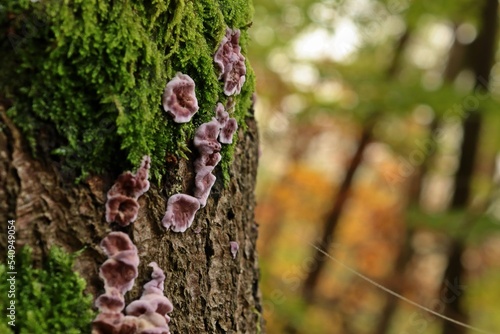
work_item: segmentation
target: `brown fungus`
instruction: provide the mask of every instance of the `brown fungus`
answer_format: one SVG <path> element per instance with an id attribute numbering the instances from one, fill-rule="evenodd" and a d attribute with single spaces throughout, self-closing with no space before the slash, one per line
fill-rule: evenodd
<path id="1" fill-rule="evenodd" d="M 199 109 L 198 102 L 195 93 L 195 82 L 187 75 L 179 72 L 172 80 L 167 83 L 163 95 L 162 102 L 164 110 L 173 117 L 174 122 L 181 123 L 185 123 L 190 121 L 192 117 Z"/>

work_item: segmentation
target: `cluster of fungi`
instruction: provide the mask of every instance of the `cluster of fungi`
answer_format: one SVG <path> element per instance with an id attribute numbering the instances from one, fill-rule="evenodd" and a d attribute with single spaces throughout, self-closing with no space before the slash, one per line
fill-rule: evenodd
<path id="1" fill-rule="evenodd" d="M 108 258 L 100 267 L 99 275 L 104 282 L 104 293 L 97 298 L 95 304 L 99 312 L 92 324 L 92 334 L 170 334 L 169 327 L 170 318 L 167 314 L 173 311 L 173 304 L 163 294 L 165 274 L 155 261 L 149 264 L 153 269 L 151 281 L 145 284 L 142 296 L 125 307 L 125 293 L 131 290 L 138 275 L 139 259 L 137 249 L 126 233 L 115 231 L 108 234 L 101 242 L 101 247 Z M 193 195 L 183 194 L 174 194 L 167 200 L 167 208 L 161 223 L 165 228 L 174 232 L 185 232 L 191 225 L 198 210 L 206 205 L 212 188 L 216 180 L 213 170 L 222 159 L 221 152 L 222 144 L 231 144 L 238 127 L 236 119 L 231 117 L 223 104 L 219 102 L 215 107 L 215 114 L 211 121 L 201 124 L 195 132 L 193 143 L 199 154 L 194 162 L 195 174 L 195 187 Z M 122 173 L 108 192 L 106 206 L 106 221 L 124 227 L 136 221 L 139 211 L 138 198 L 149 190 L 150 184 L 148 178 L 151 161 L 150 156 L 145 156 L 135 174 L 128 172 Z M 245 81 L 246 67 L 239 43 L 240 31 L 228 29 L 214 57 L 214 62 L 219 70 L 219 78 L 224 82 L 224 94 L 228 96 L 239 94 Z M 178 73 L 166 85 L 162 99 L 163 108 L 176 124 L 189 122 L 199 109 L 194 80 L 186 74 Z M 235 259 L 238 249 L 238 242 L 230 241 L 230 252 Z"/>

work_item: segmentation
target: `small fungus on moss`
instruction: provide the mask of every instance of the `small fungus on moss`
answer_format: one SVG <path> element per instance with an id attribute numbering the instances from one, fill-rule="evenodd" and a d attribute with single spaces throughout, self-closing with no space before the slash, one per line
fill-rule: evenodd
<path id="1" fill-rule="evenodd" d="M 198 102 L 195 93 L 195 82 L 187 75 L 179 72 L 172 80 L 167 83 L 163 95 L 162 101 L 164 110 L 172 116 L 175 122 L 180 123 L 185 123 L 190 121 L 192 117 L 199 109 Z"/>
<path id="2" fill-rule="evenodd" d="M 195 213 L 200 209 L 200 203 L 198 199 L 194 197 L 184 194 L 176 194 L 171 196 L 168 200 L 166 212 L 162 220 L 162 224 L 165 228 L 170 229 L 175 232 L 183 232 L 190 227 L 194 219 Z"/>
<path id="3" fill-rule="evenodd" d="M 233 259 L 235 259 L 239 248 L 239 244 L 235 241 L 230 241 L 230 249 Z"/>
<path id="4" fill-rule="evenodd" d="M 147 191 L 149 190 L 150 184 L 148 180 L 149 171 L 151 163 L 149 156 L 144 156 L 140 166 L 134 175 L 128 171 L 121 174 L 117 179 L 115 183 L 107 193 L 106 212 L 106 222 L 116 222 L 122 226 L 126 226 L 137 219 L 137 215 L 139 210 L 139 206 L 137 199 Z"/>
<path id="5" fill-rule="evenodd" d="M 194 144 L 197 148 L 201 154 L 212 154 L 221 150 L 221 146 L 217 139 L 219 135 L 221 127 L 218 121 L 214 117 L 210 122 L 201 124 L 196 131 L 194 138 Z"/>
<path id="6" fill-rule="evenodd" d="M 234 31 L 228 28 L 227 27 L 226 33 L 221 42 L 219 47 L 214 56 L 214 61 L 220 72 L 219 79 L 223 79 L 224 83 L 224 93 L 228 96 L 240 93 L 245 80 L 246 69 L 245 58 L 241 53 L 241 48 L 239 45 L 240 30 L 236 29 Z"/>
<path id="7" fill-rule="evenodd" d="M 210 166 L 205 171 L 201 171 L 196 174 L 195 180 L 195 184 L 196 188 L 195 189 L 194 196 L 199 200 L 201 207 L 205 206 L 212 187 L 216 181 L 216 177 L 211 173 Z"/>
<path id="8" fill-rule="evenodd" d="M 238 128 L 237 121 L 233 118 L 229 118 L 225 124 L 222 128 L 220 133 L 219 135 L 219 139 L 220 143 L 229 144 L 233 143 L 232 142 L 234 133 L 235 133 Z"/>
<path id="9" fill-rule="evenodd" d="M 222 127 L 224 126 L 229 118 L 229 114 L 225 109 L 222 103 L 218 102 L 220 103 L 217 103 L 215 111 L 216 113 L 216 118 L 219 123 L 221 126 Z"/>

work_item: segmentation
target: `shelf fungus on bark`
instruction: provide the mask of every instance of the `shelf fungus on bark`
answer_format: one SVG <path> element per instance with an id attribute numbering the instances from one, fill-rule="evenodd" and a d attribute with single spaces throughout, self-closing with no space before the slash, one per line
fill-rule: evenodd
<path id="1" fill-rule="evenodd" d="M 152 277 L 151 281 L 145 284 L 143 293 L 140 299 L 132 302 L 126 307 L 126 311 L 127 315 L 135 316 L 139 318 L 138 326 L 141 334 L 152 333 L 169 333 L 169 329 L 168 324 L 171 318 L 166 314 L 172 312 L 173 306 L 170 300 L 164 296 L 164 284 L 165 276 L 163 270 L 159 268 L 156 262 L 152 262 L 148 265 L 153 268 Z"/>
<path id="2" fill-rule="evenodd" d="M 231 144 L 233 140 L 233 136 L 237 129 L 238 129 L 237 120 L 233 118 L 229 118 L 225 124 L 222 128 L 220 133 L 219 135 L 219 139 L 220 143 L 227 144 Z"/>
<path id="3" fill-rule="evenodd" d="M 232 30 L 227 27 L 226 32 L 214 56 L 214 61 L 219 70 L 219 79 L 224 80 L 224 93 L 228 96 L 239 94 L 246 78 L 245 79 L 246 71 L 245 58 L 241 53 L 241 48 L 239 44 L 240 32 L 238 29 Z"/>
<path id="4" fill-rule="evenodd" d="M 126 316 L 121 312 L 125 306 L 124 299 L 124 294 L 131 289 L 138 274 L 138 268 L 139 260 L 136 247 L 131 241 L 127 234 L 120 232 L 111 232 L 108 236 L 101 241 L 101 247 L 109 258 L 100 266 L 99 275 L 104 282 L 105 293 L 100 296 L 96 299 L 95 305 L 99 309 L 99 313 L 92 323 L 92 334 L 110 334 L 114 333 L 127 334 L 133 334 L 137 333 L 137 318 Z"/>
<path id="5" fill-rule="evenodd" d="M 165 228 L 170 229 L 175 232 L 185 232 L 191 225 L 194 219 L 196 213 L 200 207 L 200 203 L 198 199 L 192 196 L 184 194 L 175 194 L 168 199 L 166 212 L 162 220 L 162 224 Z"/>
<path id="6" fill-rule="evenodd" d="M 195 133 L 194 140 L 194 144 L 200 153 L 201 154 L 212 154 L 221 150 L 221 144 L 217 141 L 221 128 L 219 123 L 214 117 L 210 122 L 204 123 L 199 126 Z"/>
<path id="7" fill-rule="evenodd" d="M 101 265 L 99 272 L 100 277 L 104 280 L 105 288 L 115 288 L 122 294 L 123 294 L 131 289 L 138 274 L 138 269 L 139 259 L 136 246 L 133 244 L 128 235 L 122 232 L 111 232 L 107 237 L 102 240 L 101 246 L 109 258 Z"/>
<path id="8" fill-rule="evenodd" d="M 195 82 L 187 75 L 179 72 L 173 79 L 168 82 L 163 93 L 162 102 L 164 110 L 173 117 L 174 122 L 181 123 L 185 123 L 190 121 L 192 117 L 199 109 L 198 102 L 195 93 Z"/>
<path id="9" fill-rule="evenodd" d="M 221 129 L 218 138 L 219 142 L 225 144 L 231 144 L 233 136 L 236 131 L 238 127 L 236 119 L 229 117 L 229 113 L 225 109 L 220 101 L 217 105 L 215 110 L 216 114 L 216 118 L 219 123 Z"/>
<path id="10" fill-rule="evenodd" d="M 203 154 L 198 157 L 195 161 L 194 164 L 196 174 L 197 173 L 207 171 L 205 170 L 209 169 L 211 173 L 217 164 L 221 161 L 222 157 L 220 153 L 216 152 L 215 153 L 209 154 Z"/>
<path id="11" fill-rule="evenodd" d="M 121 174 L 117 179 L 107 194 L 106 211 L 106 222 L 116 222 L 122 226 L 126 226 L 135 221 L 139 210 L 139 206 L 137 199 L 147 191 L 149 190 L 150 184 L 148 180 L 149 171 L 151 163 L 149 156 L 144 156 L 140 166 L 134 175 L 128 171 Z"/>
<path id="12" fill-rule="evenodd" d="M 195 183 L 196 189 L 195 187 L 194 197 L 198 199 L 201 207 L 205 207 L 208 198 L 210 194 L 211 189 L 214 184 L 216 180 L 216 176 L 211 173 L 213 168 L 211 166 L 204 169 L 206 170 L 201 170 L 196 174 L 195 179 Z"/>

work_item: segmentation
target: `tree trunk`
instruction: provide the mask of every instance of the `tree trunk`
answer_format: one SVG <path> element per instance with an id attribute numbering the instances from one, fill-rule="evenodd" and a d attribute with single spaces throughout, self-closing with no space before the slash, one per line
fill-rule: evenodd
<path id="1" fill-rule="evenodd" d="M 477 38 L 469 47 L 469 55 L 470 66 L 475 74 L 476 82 L 473 96 L 478 100 L 478 94 L 484 94 L 488 89 L 489 79 L 495 53 L 496 37 L 498 26 L 498 0 L 485 0 L 480 21 L 482 25 Z M 455 176 L 455 189 L 452 197 L 451 210 L 467 209 L 471 195 L 471 184 L 474 173 L 474 164 L 478 149 L 480 131 L 481 127 L 481 117 L 479 109 L 475 107 L 468 111 L 469 113 L 463 121 L 463 138 L 461 146 L 461 153 L 458 170 Z M 467 322 L 467 315 L 460 305 L 463 298 L 463 289 L 464 269 L 461 259 L 465 246 L 463 240 L 454 240 L 450 250 L 447 267 L 444 274 L 442 285 L 445 295 L 449 297 L 445 304 L 444 315 L 463 322 Z M 465 333 L 467 329 L 446 321 L 443 325 L 443 334 L 460 334 Z"/>
<path id="2" fill-rule="evenodd" d="M 95 296 L 103 293 L 103 283 L 98 274 L 99 267 L 107 258 L 98 243 L 112 230 L 119 230 L 128 234 L 138 249 L 140 259 L 139 274 L 133 289 L 125 295 L 128 302 L 135 299 L 142 293 L 142 285 L 150 279 L 151 270 L 146 265 L 155 260 L 165 273 L 165 294 L 174 304 L 170 325 L 171 333 L 263 333 L 263 321 L 258 283 L 259 273 L 256 250 L 257 226 L 254 219 L 255 200 L 254 195 L 258 156 L 258 135 L 250 100 L 254 88 L 253 75 L 247 63 L 247 80 L 241 94 L 233 98 L 236 108 L 231 117 L 239 118 L 239 129 L 235 135 L 236 144 L 223 148 L 223 159 L 213 172 L 217 178 L 206 206 L 197 212 L 192 226 L 183 233 L 168 232 L 161 224 L 169 195 L 179 192 L 191 194 L 194 182 L 193 162 L 198 154 L 192 143 L 193 130 L 187 125 L 169 124 L 164 133 L 184 144 L 191 151 L 179 149 L 151 149 L 153 163 L 151 187 L 138 201 L 140 206 L 137 220 L 126 228 L 106 223 L 105 214 L 106 195 L 125 163 L 119 160 L 126 157 L 126 136 L 114 127 L 103 134 L 103 140 L 114 149 L 110 164 L 99 173 L 91 172 L 78 183 L 61 167 L 65 162 L 49 153 L 62 141 L 68 126 L 80 131 L 83 121 L 59 126 L 66 117 L 63 113 L 60 120 L 49 115 L 46 120 L 34 115 L 36 106 L 27 107 L 22 98 L 39 101 L 39 95 L 22 95 L 27 90 L 35 91 L 35 86 L 25 86 L 31 79 L 29 70 L 21 73 L 29 76 L 20 79 L 21 84 L 11 89 L 5 82 L 0 85 L 0 223 L 4 232 L 8 220 L 15 219 L 17 248 L 27 244 L 33 248 L 35 262 L 41 261 L 53 245 L 62 246 L 68 253 L 85 249 L 76 260 L 75 269 L 87 282 L 87 291 Z M 168 1 L 160 5 L 134 1 L 112 6 L 123 6 L 121 15 L 126 15 L 129 6 L 135 6 L 127 23 L 136 19 L 153 43 L 159 40 L 158 47 L 142 52 L 149 53 L 121 74 L 135 73 L 135 86 L 129 90 L 124 89 L 110 67 L 101 70 L 113 73 L 85 84 L 80 93 L 96 112 L 93 116 L 83 113 L 82 120 L 104 113 L 116 115 L 118 128 L 120 116 L 130 117 L 140 103 L 159 107 L 163 88 L 155 95 L 142 95 L 138 104 L 123 97 L 132 96 L 155 79 L 141 81 L 143 75 L 158 75 L 160 87 L 178 71 L 198 72 L 196 92 L 201 106 L 196 126 L 210 119 L 217 101 L 232 103 L 222 92 L 222 84 L 218 83 L 213 54 L 227 27 L 242 29 L 242 49 L 246 50 L 245 24 L 250 23 L 251 3 L 244 0 L 221 4 L 214 0 L 197 2 Z M 32 43 L 43 43 L 47 38 L 49 47 L 39 50 L 50 53 L 42 61 L 48 63 L 58 57 L 56 50 L 65 45 L 59 31 L 50 25 L 59 17 L 48 15 L 31 35 L 26 35 L 16 51 L 22 55 L 12 61 L 22 61 L 38 55 L 27 52 Z M 63 94 L 63 87 L 79 85 L 74 57 L 78 57 L 78 49 L 60 63 L 62 82 L 46 82 L 54 92 Z M 29 136 L 18 119 L 23 113 L 39 127 L 35 133 L 35 146 L 31 145 Z M 99 25 L 108 12 L 104 11 L 96 18 L 85 14 L 89 7 L 82 6 L 79 10 L 74 9 L 75 20 L 96 20 Z M 160 67 L 139 71 L 155 52 L 160 52 Z M 110 90 L 117 89 L 116 100 L 109 104 L 102 95 L 101 79 Z M 161 109 L 147 131 L 156 131 L 156 124 L 163 124 L 165 117 Z M 6 232 L 0 236 L 0 255 L 4 261 L 7 247 Z M 11 22 L 0 21 L 0 27 L 18 35 L 13 18 Z M 232 257 L 230 241 L 235 241 L 240 245 L 236 257 Z M 181 35 L 187 29 L 195 29 L 196 38 Z M 70 1 L 61 6 L 60 10 L 82 5 Z M 51 4 L 29 4 L 41 12 Z M 50 129 L 52 136 L 45 143 L 42 129 Z M 117 61 L 104 53 L 96 61 Z M 165 136 L 158 136 L 157 144 L 165 146 Z M 34 83 L 37 71 L 44 67 L 43 62 L 32 72 Z M 154 20 L 168 22 L 163 26 L 153 26 Z M 8 72 L 9 63 L 0 68 L 2 74 Z M 206 74 L 212 82 L 203 82 L 201 73 Z M 71 43 L 78 43 L 82 36 L 75 35 Z M 142 8 L 149 15 L 142 21 Z M 132 56 L 128 53 L 123 56 L 123 63 Z M 148 116 L 137 113 L 140 122 Z M 142 139 L 138 138 L 131 143 L 139 145 Z M 152 6 L 158 6 L 158 12 L 150 11 Z M 97 43 L 88 47 L 106 47 Z M 192 54 L 187 52 L 188 47 L 195 48 Z M 168 162 L 157 158 L 163 154 Z M 3 46 L 9 43 L 5 40 L 0 40 Z M 116 33 L 117 40 L 123 35 Z M 210 31 L 216 25 L 218 30 Z M 32 153 L 36 146 L 36 156 Z"/>

